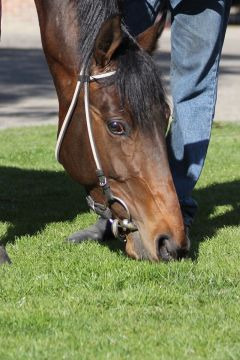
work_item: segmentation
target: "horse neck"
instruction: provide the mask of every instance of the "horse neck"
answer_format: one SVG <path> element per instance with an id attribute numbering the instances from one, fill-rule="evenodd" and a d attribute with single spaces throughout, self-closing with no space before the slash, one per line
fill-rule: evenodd
<path id="1" fill-rule="evenodd" d="M 76 14 L 73 6 L 71 0 L 35 0 L 39 21 L 43 49 L 45 53 L 49 66 L 49 67 L 54 79 L 59 76 L 56 70 L 56 66 L 62 73 L 65 72 L 71 75 L 76 74 L 79 70 L 79 28 L 77 22 Z"/>
<path id="2" fill-rule="evenodd" d="M 61 126 L 69 106 L 71 102 L 79 70 L 81 66 L 80 61 L 79 48 L 79 28 L 76 16 L 76 12 L 74 7 L 72 1 L 68 0 L 35 0 L 39 21 L 42 42 L 43 48 L 54 83 L 58 97 L 59 103 L 59 130 Z"/>

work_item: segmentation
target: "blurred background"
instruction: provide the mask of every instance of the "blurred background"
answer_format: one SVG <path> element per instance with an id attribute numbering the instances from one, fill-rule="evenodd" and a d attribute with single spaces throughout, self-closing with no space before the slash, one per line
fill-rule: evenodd
<path id="1" fill-rule="evenodd" d="M 2 36 L 0 47 L 0 128 L 37 124 L 43 124 L 56 123 L 58 107 L 55 91 L 42 51 L 37 16 L 33 0 L 3 0 Z M 234 0 L 224 46 L 220 69 L 218 99 L 215 120 L 220 121 L 240 121 L 240 101 L 238 100 L 240 92 L 240 0 Z M 169 80 L 170 48 L 170 30 L 168 26 L 159 42 L 159 49 L 155 56 L 163 76 L 165 85 L 170 97 Z"/>

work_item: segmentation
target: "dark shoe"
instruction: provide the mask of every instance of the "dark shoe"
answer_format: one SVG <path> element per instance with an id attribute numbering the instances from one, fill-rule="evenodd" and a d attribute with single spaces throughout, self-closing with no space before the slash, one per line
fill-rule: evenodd
<path id="1" fill-rule="evenodd" d="M 77 232 L 71 235 L 67 240 L 68 241 L 72 243 L 80 243 L 86 241 L 102 241 L 106 239 L 106 238 L 110 238 L 113 237 L 112 231 L 111 230 L 111 226 L 108 220 L 101 218 L 97 221 L 97 223 L 91 226 L 90 227 Z"/>
<path id="2" fill-rule="evenodd" d="M 0 265 L 5 264 L 11 264 L 11 261 L 6 251 L 4 246 L 2 245 L 0 245 Z"/>

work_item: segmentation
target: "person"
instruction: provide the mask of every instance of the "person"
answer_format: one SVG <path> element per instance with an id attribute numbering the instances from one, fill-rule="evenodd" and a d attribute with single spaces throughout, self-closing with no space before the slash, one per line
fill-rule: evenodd
<path id="1" fill-rule="evenodd" d="M 201 174 L 206 156 L 210 138 L 216 103 L 219 63 L 231 6 L 231 0 L 169 0 L 168 4 L 172 19 L 171 32 L 171 89 L 173 101 L 173 120 L 166 140 L 171 171 L 182 211 L 184 222 L 187 229 L 191 226 L 197 209 L 197 203 L 192 197 L 192 192 Z M 130 33 L 135 36 L 142 32 L 152 25 L 157 18 L 163 0 L 122 0 L 123 13 L 126 25 Z M 75 234 L 70 240 L 76 236 L 79 241 L 87 238 L 99 240 L 103 239 L 108 231 L 105 220 L 100 219 L 97 223 L 89 228 Z"/>

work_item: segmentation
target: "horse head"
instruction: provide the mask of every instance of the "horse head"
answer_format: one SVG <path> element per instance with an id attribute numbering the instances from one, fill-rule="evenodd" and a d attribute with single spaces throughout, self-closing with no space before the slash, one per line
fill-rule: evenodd
<path id="1" fill-rule="evenodd" d="M 137 230 L 126 234 L 126 253 L 135 259 L 165 260 L 181 258 L 188 249 L 180 207 L 169 168 L 165 139 L 166 126 L 169 116 L 169 108 L 166 102 L 158 70 L 148 53 L 154 46 L 156 41 L 156 32 L 153 27 L 138 37 L 138 44 L 121 24 L 121 16 L 112 14 L 103 19 L 97 18 L 98 4 L 84 13 L 80 4 L 87 1 L 78 1 L 73 7 L 72 2 L 48 1 L 35 0 L 38 9 L 43 45 L 59 98 L 59 132 L 69 106 L 80 69 L 84 66 L 91 76 L 113 72 L 113 76 L 89 82 L 89 110 L 91 114 L 93 137 L 104 174 L 115 197 L 122 199 L 129 211 Z M 84 106 L 84 94 L 81 92 L 70 123 L 63 140 L 59 156 L 61 162 L 68 173 L 78 182 L 83 185 L 94 200 L 105 205 L 106 200 L 96 174 L 96 164 L 89 141 Z M 119 203 L 113 203 L 111 207 L 114 218 L 121 219 L 126 218 L 126 209 Z M 80 14 L 74 14 L 77 8 Z M 58 3 L 55 9 L 53 3 Z M 68 10 L 68 17 L 64 16 Z M 62 19 L 64 24 L 59 25 Z"/>

